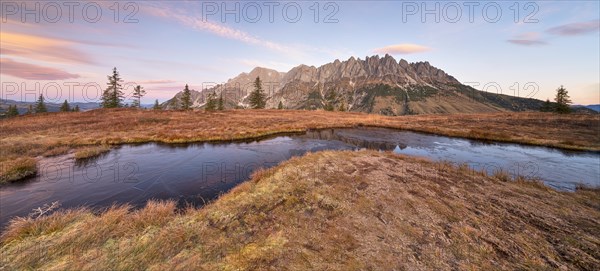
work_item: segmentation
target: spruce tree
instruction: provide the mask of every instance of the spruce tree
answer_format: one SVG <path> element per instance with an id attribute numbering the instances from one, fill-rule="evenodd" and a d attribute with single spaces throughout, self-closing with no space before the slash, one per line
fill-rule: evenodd
<path id="1" fill-rule="evenodd" d="M 8 112 L 7 110 L 6 116 L 9 117 L 14 117 L 19 115 L 19 113 L 16 105 L 9 105 Z"/>
<path id="2" fill-rule="evenodd" d="M 191 108 L 191 92 L 189 89 L 188 85 L 186 84 L 180 99 L 181 105 L 181 109 L 186 110 L 192 109 Z"/>
<path id="3" fill-rule="evenodd" d="M 344 104 L 343 100 L 338 109 L 338 111 L 344 112 L 345 110 L 346 112 L 345 102 Z"/>
<path id="4" fill-rule="evenodd" d="M 324 109 L 327 111 L 334 111 L 334 104 L 337 96 L 334 90 L 335 89 L 330 88 L 325 94 L 325 104 Z"/>
<path id="5" fill-rule="evenodd" d="M 556 108 L 556 112 L 561 113 L 570 113 L 571 111 L 570 107 L 571 101 L 567 91 L 562 85 L 557 89 L 556 98 L 555 96 Z"/>
<path id="6" fill-rule="evenodd" d="M 251 93 L 249 98 L 250 100 L 250 104 L 251 108 L 256 109 L 261 109 L 265 108 L 266 102 L 266 96 L 262 88 L 262 83 L 259 77 L 258 76 L 255 80 L 254 85 L 254 89 Z"/>
<path id="7" fill-rule="evenodd" d="M 102 98 L 101 96 L 102 102 L 102 108 L 114 108 L 121 107 L 124 96 L 121 83 L 123 81 L 120 76 L 115 66 L 112 75 L 107 76 L 109 82 L 107 83 L 108 87 L 103 93 Z"/>
<path id="8" fill-rule="evenodd" d="M 217 107 L 217 102 L 216 95 L 213 91 L 212 93 L 208 94 L 205 109 L 207 111 L 214 111 Z"/>
<path id="9" fill-rule="evenodd" d="M 146 92 L 143 87 L 142 87 L 139 85 L 137 85 L 134 89 L 132 96 L 132 107 L 142 108 L 141 107 L 141 99 L 144 95 L 145 97 Z"/>
<path id="10" fill-rule="evenodd" d="M 284 107 L 282 101 L 280 101 L 278 105 L 278 109 L 280 110 L 284 109 Z"/>
<path id="11" fill-rule="evenodd" d="M 28 108 L 25 114 L 27 115 L 29 114 L 33 114 L 34 112 L 33 105 L 29 104 Z"/>
<path id="12" fill-rule="evenodd" d="M 217 110 L 221 110 L 220 111 L 224 110 L 224 104 L 223 97 L 223 93 L 221 93 L 218 100 L 217 106 Z"/>
<path id="13" fill-rule="evenodd" d="M 320 91 L 318 90 L 314 90 L 308 94 L 307 101 L 307 109 L 311 110 L 315 110 L 323 107 L 323 98 Z"/>
<path id="14" fill-rule="evenodd" d="M 67 112 L 71 111 L 70 107 L 66 99 L 63 104 L 62 104 L 60 108 L 60 112 Z"/>
<path id="15" fill-rule="evenodd" d="M 540 108 L 540 111 L 543 112 L 551 112 L 553 111 L 553 107 L 551 102 L 550 102 L 548 98 L 542 105 Z"/>
<path id="16" fill-rule="evenodd" d="M 41 93 L 38 99 L 36 104 L 35 113 L 43 113 L 47 112 L 47 110 L 46 106 L 44 102 L 44 98 L 42 94 Z"/>
<path id="17" fill-rule="evenodd" d="M 73 112 L 79 112 L 80 110 L 79 106 L 77 105 L 75 105 L 74 109 L 73 107 Z"/>
<path id="18" fill-rule="evenodd" d="M 157 99 L 156 98 L 153 108 L 155 110 L 160 110 L 161 108 L 161 107 Z"/>

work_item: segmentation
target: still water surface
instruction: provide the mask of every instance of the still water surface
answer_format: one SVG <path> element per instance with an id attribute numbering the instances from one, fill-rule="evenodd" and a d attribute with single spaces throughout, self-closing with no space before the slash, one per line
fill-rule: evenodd
<path id="1" fill-rule="evenodd" d="M 309 131 L 304 134 L 280 136 L 253 142 L 217 144 L 209 143 L 177 145 L 164 144 L 124 145 L 94 160 L 76 163 L 69 155 L 46 159 L 39 164 L 40 174 L 28 181 L 0 187 L 0 228 L 5 226 L 12 216 L 27 216 L 34 208 L 59 200 L 62 208 L 85 206 L 97 208 L 126 203 L 140 208 L 150 199 L 175 199 L 180 205 L 189 204 L 199 206 L 247 179 L 255 169 L 271 167 L 292 157 L 323 150 L 342 150 L 373 149 L 426 157 L 435 160 L 447 160 L 457 164 L 468 163 L 471 167 L 492 172 L 501 169 L 510 173 L 542 179 L 547 185 L 560 190 L 573 190 L 577 184 L 600 187 L 600 152 L 572 152 L 549 148 L 500 143 L 484 143 L 479 141 L 379 128 L 354 128 Z"/>

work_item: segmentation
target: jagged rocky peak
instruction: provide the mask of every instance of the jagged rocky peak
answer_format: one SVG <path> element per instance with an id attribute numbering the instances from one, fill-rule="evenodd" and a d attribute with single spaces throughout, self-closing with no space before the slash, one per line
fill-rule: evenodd
<path id="1" fill-rule="evenodd" d="M 444 72 L 432 66 L 427 62 L 422 62 L 410 63 L 403 59 L 396 61 L 393 56 L 387 54 L 382 57 L 378 55 L 368 56 L 363 60 L 352 57 L 345 61 L 341 61 L 337 59 L 332 62 L 323 65 L 317 68 L 313 66 L 300 65 L 290 70 L 282 80 L 282 84 L 295 81 L 304 82 L 323 83 L 335 81 L 345 78 L 368 78 L 373 79 L 386 77 L 391 78 L 398 83 L 423 84 L 428 84 L 437 82 L 446 83 L 458 83 L 458 81 Z"/>
<path id="2" fill-rule="evenodd" d="M 225 95 L 225 107 L 248 106 L 248 94 L 253 88 L 253 83 L 257 76 L 261 77 L 267 96 L 267 108 L 276 108 L 280 102 L 288 109 L 322 109 L 325 104 L 325 90 L 333 89 L 337 94 L 334 103 L 336 108 L 343 105 L 347 110 L 365 112 L 396 115 L 420 113 L 479 112 L 495 112 L 505 110 L 515 111 L 532 109 L 536 110 L 542 102 L 529 99 L 513 99 L 507 96 L 488 97 L 492 94 L 481 94 L 477 100 L 463 96 L 464 86 L 458 80 L 427 62 L 415 62 L 411 63 L 404 59 L 395 60 L 393 56 L 387 54 L 383 56 L 375 55 L 362 58 L 350 57 L 346 60 L 336 60 L 318 67 L 303 65 L 296 66 L 286 73 L 258 66 L 247 73 L 242 73 L 228 81 L 224 87 L 192 92 L 192 99 L 194 106 L 199 108 L 204 105 L 206 92 L 229 90 L 240 91 L 233 95 Z M 181 93 L 178 93 L 173 100 L 165 102 L 166 108 L 175 104 Z M 437 99 L 437 94 L 441 92 L 447 99 Z M 322 95 L 311 95 L 316 92 Z"/>
<path id="3" fill-rule="evenodd" d="M 409 63 L 405 60 L 404 59 L 400 59 L 399 64 L 402 68 L 406 70 L 407 69 L 410 67 Z"/>
<path id="4" fill-rule="evenodd" d="M 260 77 L 263 82 L 280 82 L 286 74 L 275 70 L 261 67 L 257 67 L 248 73 L 242 73 L 235 77 L 228 80 L 227 84 L 230 85 L 236 84 L 241 85 L 248 84 L 256 79 L 256 77 Z"/>
<path id="5" fill-rule="evenodd" d="M 317 68 L 313 66 L 308 66 L 303 64 L 293 68 L 289 71 L 286 74 L 283 79 L 283 82 L 289 82 L 293 81 L 298 80 L 302 82 L 311 82 L 316 75 L 317 69 Z"/>
<path id="6" fill-rule="evenodd" d="M 431 82 L 433 81 L 438 82 L 454 84 L 460 84 L 460 82 L 453 77 L 444 72 L 444 71 L 433 66 L 429 62 L 425 61 L 423 62 L 417 62 L 409 64 L 416 73 L 418 77 L 426 81 Z"/>

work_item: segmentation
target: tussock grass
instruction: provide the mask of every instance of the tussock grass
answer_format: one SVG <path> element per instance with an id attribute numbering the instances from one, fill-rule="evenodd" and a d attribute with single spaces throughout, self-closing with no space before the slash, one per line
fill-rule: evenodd
<path id="1" fill-rule="evenodd" d="M 466 168 L 405 156 L 372 151 L 346 152 L 325 151 L 291 159 L 271 169 L 257 171 L 250 181 L 243 183 L 201 209 L 189 208 L 178 213 L 173 202 L 149 202 L 146 208 L 133 210 L 127 206 L 116 206 L 100 212 L 87 209 L 63 210 L 38 219 L 15 219 L 0 237 L 0 269 L 126 270 L 133 269 L 164 270 L 366 270 L 535 269 L 598 270 L 600 266 L 600 190 L 583 190 L 572 193 L 555 191 L 525 180 L 509 181 Z"/>
<path id="2" fill-rule="evenodd" d="M 101 155 L 110 151 L 110 146 L 104 145 L 95 145 L 97 146 L 92 146 L 84 147 L 80 149 L 75 152 L 74 157 L 77 160 L 82 160 L 97 157 Z"/>
<path id="3" fill-rule="evenodd" d="M 5 183 L 16 181 L 31 177 L 37 175 L 36 159 L 32 158 L 24 157 L 26 158 L 16 158 L 18 159 L 4 161 L 0 166 L 0 184 Z"/>
<path id="4" fill-rule="evenodd" d="M 233 140 L 257 138 L 280 133 L 299 132 L 309 129 L 362 126 L 384 127 L 439 134 L 449 136 L 529 144 L 579 150 L 600 150 L 600 115 L 592 115 L 537 113 L 500 113 L 478 114 L 426 115 L 392 117 L 349 112 L 305 111 L 283 110 L 229 110 L 221 112 L 187 111 L 167 111 L 120 109 L 108 110 L 102 109 L 85 112 L 71 113 L 37 114 L 0 120 L 0 168 L 16 158 L 27 157 L 47 156 L 65 153 L 69 150 L 94 145 L 104 145 L 151 142 L 180 143 L 204 141 Z"/>

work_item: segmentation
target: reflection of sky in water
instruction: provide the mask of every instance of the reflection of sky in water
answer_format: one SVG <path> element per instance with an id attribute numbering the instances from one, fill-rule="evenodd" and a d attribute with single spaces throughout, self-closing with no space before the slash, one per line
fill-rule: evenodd
<path id="1" fill-rule="evenodd" d="M 513 144 L 487 144 L 476 141 L 385 129 L 369 128 L 335 130 L 309 131 L 305 135 L 285 136 L 249 143 L 212 144 L 205 143 L 168 145 L 164 144 L 151 144 L 122 146 L 97 159 L 78 164 L 65 157 L 50 158 L 40 164 L 40 175 L 30 181 L 0 187 L 0 225 L 5 224 L 10 217 L 17 215 L 27 215 L 32 209 L 53 201 L 60 201 L 63 207 L 89 206 L 105 207 L 115 203 L 129 203 L 135 206 L 143 206 L 148 199 L 177 199 L 180 204 L 189 203 L 200 205 L 249 178 L 250 173 L 261 167 L 271 167 L 292 157 L 323 150 L 350 150 L 363 148 L 394 151 L 398 153 L 427 157 L 436 160 L 447 160 L 457 164 L 466 163 L 476 169 L 484 169 L 491 172 L 500 168 L 510 173 L 540 178 L 553 187 L 572 190 L 577 182 L 600 187 L 600 153 L 567 152 L 541 147 L 520 146 Z"/>
<path id="2" fill-rule="evenodd" d="M 511 174 L 541 179 L 547 184 L 558 189 L 573 190 L 576 184 L 580 183 L 592 186 L 600 186 L 600 153 L 564 151 L 550 148 L 501 143 L 486 143 L 479 141 L 408 132 L 404 132 L 378 128 L 363 129 L 327 130 L 320 133 L 331 133 L 325 136 L 330 139 L 338 140 L 356 145 L 366 141 L 366 147 L 385 150 L 392 150 L 397 153 L 426 157 L 436 160 L 446 160 L 458 164 L 465 163 L 476 169 L 483 169 L 491 173 L 497 170 L 503 170 Z"/>

